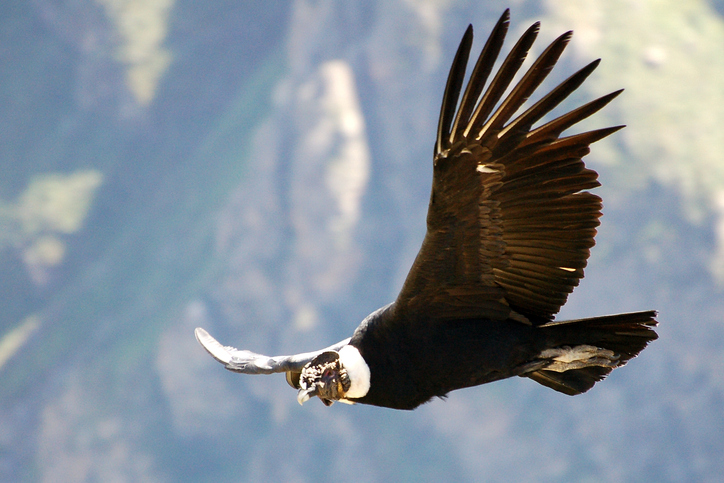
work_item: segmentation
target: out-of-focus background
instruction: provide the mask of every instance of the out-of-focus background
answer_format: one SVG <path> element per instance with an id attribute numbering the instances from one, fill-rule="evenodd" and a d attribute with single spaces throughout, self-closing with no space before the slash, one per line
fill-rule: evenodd
<path id="1" fill-rule="evenodd" d="M 724 1 L 666 0 L 548 2 L 511 0 L 512 25 L 505 51 L 535 19 L 543 23 L 535 54 L 560 33 L 573 28 L 574 39 L 544 89 L 596 58 L 604 58 L 597 72 L 558 112 L 622 87 L 627 91 L 581 128 L 628 124 L 625 130 L 597 144 L 585 161 L 601 174 L 604 217 L 585 277 L 559 316 L 577 317 L 654 308 L 660 310 L 660 337 L 641 356 L 584 395 L 571 398 L 520 378 L 460 391 L 410 412 L 337 404 L 329 409 L 313 400 L 301 408 L 282 377 L 239 376 L 223 370 L 195 342 L 192 329 L 202 325 L 222 342 L 268 354 L 315 350 L 348 336 L 366 314 L 394 299 L 422 240 L 431 177 L 431 156 L 439 106 L 449 65 L 467 24 L 475 25 L 476 53 L 505 6 L 499 2 L 420 0 L 334 2 L 329 0 L 263 2 L 167 0 L 6 0 L 0 10 L 0 481 L 718 481 L 724 471 L 724 178 Z"/>

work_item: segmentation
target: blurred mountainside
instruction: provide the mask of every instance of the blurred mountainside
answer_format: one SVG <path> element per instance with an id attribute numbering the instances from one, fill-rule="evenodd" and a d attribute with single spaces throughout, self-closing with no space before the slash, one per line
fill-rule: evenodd
<path id="1" fill-rule="evenodd" d="M 224 343 L 266 354 L 315 350 L 347 337 L 366 314 L 395 298 L 422 240 L 431 179 L 431 157 L 440 102 L 450 63 L 466 25 L 474 24 L 476 56 L 503 7 L 482 2 L 418 0 L 387 2 L 218 2 L 110 0 L 11 0 L 0 9 L 0 164 L 0 447 L 0 481 L 310 481 L 314 480 L 715 481 L 724 469 L 724 324 L 724 135 L 723 5 L 706 1 L 511 2 L 512 23 L 504 53 L 534 20 L 543 22 L 531 59 L 564 30 L 574 29 L 573 41 L 540 93 L 597 57 L 604 60 L 588 81 L 555 112 L 560 113 L 621 87 L 625 93 L 578 129 L 627 124 L 627 129 L 595 145 L 584 161 L 601 175 L 604 216 L 584 279 L 559 316 L 569 318 L 647 309 L 660 310 L 660 339 L 635 360 L 584 395 L 571 399 L 525 380 L 512 380 L 457 392 L 410 413 L 344 405 L 298 404 L 283 377 L 238 376 L 223 370 L 194 341 L 193 328 L 203 326 Z"/>

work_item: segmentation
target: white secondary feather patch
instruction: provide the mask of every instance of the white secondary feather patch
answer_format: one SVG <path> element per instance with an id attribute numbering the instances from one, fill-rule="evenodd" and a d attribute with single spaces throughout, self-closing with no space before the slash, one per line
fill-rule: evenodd
<path id="1" fill-rule="evenodd" d="M 610 350 L 588 345 L 581 345 L 573 347 L 564 347 L 547 349 L 538 356 L 543 359 L 551 359 L 552 363 L 543 369 L 558 372 L 562 372 L 594 366 L 603 367 L 617 367 L 620 356 Z"/>
<path id="2" fill-rule="evenodd" d="M 341 364 L 346 370 L 350 380 L 351 385 L 345 395 L 345 399 L 350 398 L 360 398 L 365 396 L 369 390 L 370 386 L 370 369 L 357 349 L 351 345 L 346 345 L 339 350 L 339 355 Z"/>

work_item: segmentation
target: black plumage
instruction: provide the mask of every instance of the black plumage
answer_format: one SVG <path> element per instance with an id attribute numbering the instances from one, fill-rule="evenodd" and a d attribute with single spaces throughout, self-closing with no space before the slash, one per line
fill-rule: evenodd
<path id="1" fill-rule="evenodd" d="M 427 220 L 427 234 L 396 301 L 368 316 L 350 338 L 322 351 L 271 358 L 222 346 L 202 329 L 197 329 L 197 338 L 210 353 L 232 371 L 247 373 L 286 372 L 289 383 L 300 389 L 300 403 L 315 395 L 328 405 L 337 399 L 407 410 L 454 390 L 521 375 L 571 396 L 586 391 L 613 370 L 637 355 L 656 336 L 653 310 L 561 322 L 552 319 L 583 276 L 601 214 L 601 198 L 586 191 L 599 186 L 596 171 L 586 168 L 581 158 L 589 153 L 589 145 L 624 127 L 618 126 L 561 137 L 562 132 L 606 106 L 621 90 L 604 96 L 537 127 L 532 127 L 582 84 L 600 62 L 591 62 L 520 113 L 523 105 L 548 75 L 573 35 L 570 31 L 555 39 L 511 89 L 511 85 L 538 33 L 538 22 L 529 28 L 511 50 L 487 86 L 510 22 L 507 9 L 492 31 L 463 91 L 465 73 L 473 37 L 472 26 L 467 29 L 454 59 L 444 93 L 433 157 L 433 181 Z"/>

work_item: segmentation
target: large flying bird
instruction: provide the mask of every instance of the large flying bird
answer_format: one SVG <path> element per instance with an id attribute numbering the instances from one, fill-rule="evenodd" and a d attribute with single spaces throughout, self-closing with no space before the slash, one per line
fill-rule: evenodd
<path id="1" fill-rule="evenodd" d="M 539 31 L 537 22 L 522 35 L 485 89 L 509 27 L 509 14 L 507 9 L 492 31 L 460 97 L 473 37 L 472 26 L 468 27 L 454 59 L 444 93 L 433 157 L 433 182 L 427 218 L 427 232 L 419 252 L 396 300 L 367 316 L 349 338 L 320 351 L 289 356 L 269 357 L 222 345 L 201 328 L 195 330 L 200 344 L 230 371 L 251 374 L 286 373 L 287 381 L 297 389 L 300 404 L 317 395 L 327 406 L 336 401 L 409 409 L 455 390 L 520 375 L 571 396 L 585 392 L 614 369 L 636 356 L 656 336 L 654 310 L 565 321 L 552 320 L 582 277 L 601 215 L 601 198 L 584 190 L 599 186 L 596 171 L 586 168 L 581 158 L 590 152 L 589 145 L 624 127 L 617 126 L 561 137 L 561 133 L 605 106 L 622 91 L 613 92 L 539 126 L 532 127 L 583 83 L 599 63 L 599 59 L 585 66 L 517 116 L 513 117 L 547 76 L 573 35 L 569 31 L 552 42 L 503 99 Z"/>

